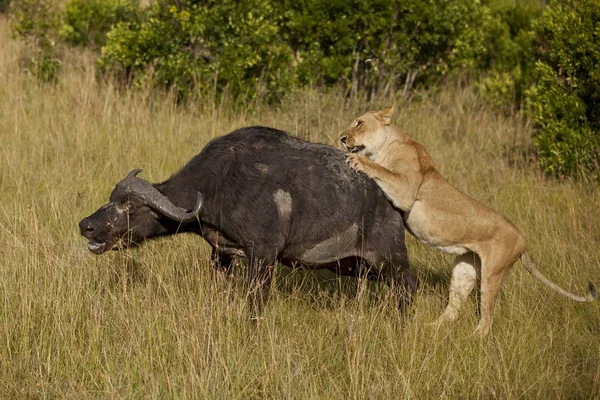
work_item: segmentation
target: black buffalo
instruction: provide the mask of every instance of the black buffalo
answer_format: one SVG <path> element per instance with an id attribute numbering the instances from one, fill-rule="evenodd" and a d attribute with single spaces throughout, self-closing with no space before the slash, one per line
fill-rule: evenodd
<path id="1" fill-rule="evenodd" d="M 154 237 L 190 232 L 201 235 L 212 247 L 213 261 L 221 268 L 226 268 L 235 256 L 248 258 L 248 278 L 252 289 L 251 302 L 256 311 L 260 311 L 268 295 L 273 268 L 277 261 L 289 266 L 298 264 L 309 268 L 326 268 L 345 275 L 356 275 L 363 270 L 370 278 L 384 280 L 398 291 L 401 310 L 409 304 L 416 289 L 416 281 L 409 272 L 402 217 L 393 207 L 373 181 L 349 169 L 345 163 L 344 153 L 330 146 L 306 142 L 275 129 L 264 127 L 247 127 L 215 139 L 178 172 L 162 183 L 152 184 L 136 176 L 142 170 L 134 170 L 115 186 L 109 202 L 79 223 L 81 234 L 89 240 L 88 249 L 96 255 L 111 249 L 122 249 Z"/>

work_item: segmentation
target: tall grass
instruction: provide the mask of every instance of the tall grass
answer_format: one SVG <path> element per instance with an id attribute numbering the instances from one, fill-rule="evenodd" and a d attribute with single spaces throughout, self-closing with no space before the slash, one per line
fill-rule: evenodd
<path id="1" fill-rule="evenodd" d="M 427 326 L 444 310 L 451 259 L 408 238 L 411 263 L 423 283 L 410 320 L 401 324 L 385 289 L 370 282 L 319 278 L 312 273 L 279 269 L 271 300 L 257 328 L 249 323 L 242 290 L 243 274 L 227 279 L 211 279 L 208 245 L 196 237 L 182 235 L 148 243 L 137 250 L 91 256 L 77 230 L 77 222 L 105 202 L 114 184 L 133 168 L 144 168 L 143 177 L 155 182 L 167 178 L 213 138 L 250 123 L 273 126 L 310 140 L 336 144 L 338 134 L 352 118 L 369 107 L 361 102 L 349 104 L 337 94 L 306 90 L 292 95 L 279 107 L 257 106 L 242 111 L 208 97 L 184 106 L 175 106 L 168 95 L 158 96 L 146 91 L 126 92 L 96 80 L 92 62 L 85 55 L 69 54 L 57 85 L 44 85 L 18 71 L 20 45 L 9 38 L 5 22 L 0 21 L 0 300 L 0 398 L 216 398 L 220 399 L 305 398 L 565 398 L 600 398 L 600 315 L 598 304 L 578 304 L 558 296 L 537 282 L 517 263 L 506 280 L 495 319 L 493 335 L 481 341 L 470 334 L 477 323 L 475 296 L 456 324 L 436 332 Z M 456 186 L 488 205 L 502 211 L 526 233 L 533 256 L 545 274 L 575 292 L 583 292 L 590 278 L 600 285 L 600 190 L 588 184 L 545 180 L 528 160 L 529 126 L 519 119 L 505 117 L 486 107 L 473 89 L 456 83 L 400 109 L 395 121 L 429 149 L 442 173 Z"/>

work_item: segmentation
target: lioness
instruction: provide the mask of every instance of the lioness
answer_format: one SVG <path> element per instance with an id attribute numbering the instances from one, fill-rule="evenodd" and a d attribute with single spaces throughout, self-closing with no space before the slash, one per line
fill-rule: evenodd
<path id="1" fill-rule="evenodd" d="M 351 168 L 364 173 L 375 180 L 395 207 L 404 212 L 404 221 L 409 231 L 423 243 L 449 253 L 457 254 L 456 263 L 451 277 L 449 301 L 445 311 L 434 323 L 438 326 L 445 322 L 457 319 L 461 306 L 474 287 L 479 271 L 481 279 L 481 316 L 475 332 L 483 336 L 488 334 L 491 328 L 495 302 L 505 275 L 519 257 L 526 269 L 536 278 L 558 292 L 576 301 L 584 302 L 595 300 L 596 290 L 590 282 L 589 293 L 585 297 L 572 294 L 550 281 L 536 268 L 527 251 L 525 238 L 519 229 L 500 213 L 485 206 L 455 188 L 441 176 L 426 149 L 390 122 L 395 108 L 390 106 L 377 112 L 369 112 L 354 120 L 347 128 L 341 138 L 342 143 L 351 154 L 347 154 L 347 161 Z"/>

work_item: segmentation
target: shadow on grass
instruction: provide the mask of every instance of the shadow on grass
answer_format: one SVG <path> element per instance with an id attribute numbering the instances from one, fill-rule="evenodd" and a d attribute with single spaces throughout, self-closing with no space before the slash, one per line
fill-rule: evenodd
<path id="1" fill-rule="evenodd" d="M 274 274 L 271 294 L 272 300 L 277 301 L 272 297 L 293 298 L 309 304 L 311 306 L 332 309 L 338 308 L 341 300 L 353 302 L 362 296 L 361 301 L 366 301 L 370 304 L 377 304 L 390 296 L 390 288 L 386 283 L 367 278 L 367 270 L 356 277 L 339 275 L 327 269 L 313 270 L 299 267 L 295 268 L 278 265 Z M 245 260 L 236 260 L 225 274 L 215 272 L 209 260 L 197 262 L 186 257 L 172 270 L 179 285 L 189 286 L 190 290 L 197 290 L 196 285 L 203 285 L 208 283 L 215 288 L 232 294 L 243 295 L 247 282 L 247 264 Z M 132 286 L 147 285 L 150 272 L 143 262 L 137 260 L 134 252 L 128 251 L 114 255 L 108 273 L 107 286 L 113 289 L 124 290 L 131 289 Z M 434 268 L 419 264 L 413 264 L 411 268 L 417 277 L 418 283 L 417 297 L 430 292 L 446 293 L 450 280 L 450 270 L 446 268 Z"/>

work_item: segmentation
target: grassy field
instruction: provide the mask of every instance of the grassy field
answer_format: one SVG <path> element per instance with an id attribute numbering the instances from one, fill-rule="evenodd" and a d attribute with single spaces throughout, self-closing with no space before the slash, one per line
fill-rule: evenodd
<path id="1" fill-rule="evenodd" d="M 456 324 L 436 332 L 428 326 L 444 309 L 452 258 L 408 239 L 411 263 L 422 283 L 411 320 L 402 326 L 384 287 L 368 282 L 319 276 L 309 272 L 279 269 L 269 305 L 258 327 L 249 324 L 242 288 L 243 273 L 228 279 L 211 280 L 208 245 L 196 237 L 181 235 L 152 242 L 136 250 L 92 256 L 78 232 L 77 222 L 106 202 L 114 184 L 133 168 L 144 168 L 143 177 L 154 182 L 168 178 L 212 138 L 252 123 L 277 127 L 309 140 L 335 144 L 340 131 L 369 105 L 358 101 L 348 104 L 341 96 L 307 90 L 293 95 L 278 108 L 256 106 L 240 111 L 208 99 L 177 108 L 167 96 L 150 96 L 149 92 L 121 93 L 111 85 L 97 83 L 89 56 L 68 53 L 58 84 L 45 86 L 18 70 L 21 45 L 11 40 L 5 21 L 0 21 L 0 308 L 0 398 L 203 398 L 228 399 L 299 398 L 354 399 L 510 398 L 571 399 L 600 398 L 600 311 L 598 303 L 579 304 L 555 294 L 532 278 L 519 263 L 511 270 L 501 295 L 492 336 L 480 341 L 471 334 L 477 323 L 475 295 Z M 428 148 L 442 173 L 456 186 L 488 205 L 502 211 L 526 233 L 533 258 L 548 276 L 573 292 L 584 293 L 589 279 L 600 285 L 600 189 L 593 183 L 545 180 L 531 163 L 530 126 L 518 119 L 505 117 L 486 107 L 474 90 L 456 82 L 399 110 L 395 122 Z"/>

